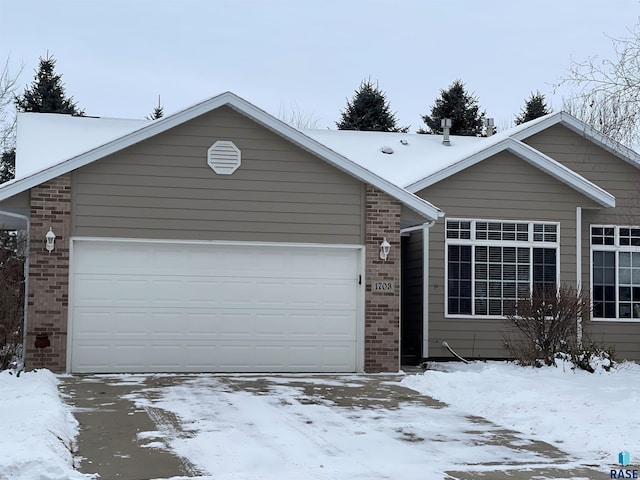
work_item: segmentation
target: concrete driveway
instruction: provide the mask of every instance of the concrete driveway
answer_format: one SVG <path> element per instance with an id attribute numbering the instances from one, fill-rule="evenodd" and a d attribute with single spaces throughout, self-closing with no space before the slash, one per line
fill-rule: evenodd
<path id="1" fill-rule="evenodd" d="M 61 377 L 61 389 L 80 424 L 77 455 L 81 458 L 80 470 L 85 473 L 98 473 L 101 479 L 165 479 L 175 477 L 230 478 L 267 478 L 272 472 L 275 478 L 327 478 L 424 478 L 461 479 L 601 478 L 605 473 L 574 463 L 562 452 L 549 444 L 529 440 L 524 434 L 504 429 L 482 418 L 473 417 L 400 385 L 403 375 L 93 375 Z"/>

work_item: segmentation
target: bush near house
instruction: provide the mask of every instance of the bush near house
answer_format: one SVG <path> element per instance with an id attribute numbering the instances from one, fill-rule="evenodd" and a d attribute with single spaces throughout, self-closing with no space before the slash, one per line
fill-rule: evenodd
<path id="1" fill-rule="evenodd" d="M 557 292 L 535 292 L 531 298 L 518 300 L 514 313 L 507 315 L 509 330 L 505 335 L 506 347 L 518 365 L 539 367 L 543 365 L 555 366 L 558 359 L 569 361 L 577 368 L 593 373 L 598 366 L 608 371 L 614 363 L 615 354 L 613 349 L 591 342 L 588 330 L 590 315 L 590 299 L 588 293 L 578 291 L 572 286 L 561 286 Z M 582 327 L 582 342 L 578 338 L 578 324 Z"/>
<path id="2" fill-rule="evenodd" d="M 16 357 L 21 357 L 23 330 L 24 300 L 24 249 L 19 236 L 14 232 L 2 231 L 0 243 L 0 370 L 6 369 Z"/>

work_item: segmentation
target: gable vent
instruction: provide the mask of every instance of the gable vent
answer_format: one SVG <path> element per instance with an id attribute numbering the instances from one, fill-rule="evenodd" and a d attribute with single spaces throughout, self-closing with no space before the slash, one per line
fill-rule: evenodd
<path id="1" fill-rule="evenodd" d="M 208 165 L 212 168 L 215 173 L 222 175 L 229 175 L 235 172 L 241 165 L 241 151 L 230 141 L 217 141 L 208 149 L 207 156 Z"/>

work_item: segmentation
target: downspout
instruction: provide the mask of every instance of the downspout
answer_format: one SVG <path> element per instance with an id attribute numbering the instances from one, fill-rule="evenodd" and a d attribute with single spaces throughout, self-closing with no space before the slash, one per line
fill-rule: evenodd
<path id="1" fill-rule="evenodd" d="M 582 216 L 581 207 L 577 205 L 576 210 L 576 287 L 579 298 L 583 298 L 582 293 Z M 578 345 L 582 345 L 583 329 L 581 311 L 579 311 L 577 321 L 577 339 Z"/>
<path id="2" fill-rule="evenodd" d="M 29 268 L 30 233 L 30 219 L 28 216 L 0 210 L 0 214 L 3 215 L 24 220 L 26 225 L 26 239 L 24 268 L 24 291 L 23 314 L 23 343 L 21 364 L 18 368 L 25 369 L 25 361 L 27 345 L 27 325 L 28 303 L 28 290 Z"/>
<path id="3" fill-rule="evenodd" d="M 401 229 L 401 235 L 405 233 L 410 233 L 416 231 L 421 230 L 423 234 L 423 337 L 422 358 L 428 358 L 428 344 L 429 324 L 428 320 L 429 306 L 428 300 L 429 288 L 429 278 L 428 274 L 429 270 L 429 229 L 435 224 L 436 220 L 433 220 L 416 226 Z"/>

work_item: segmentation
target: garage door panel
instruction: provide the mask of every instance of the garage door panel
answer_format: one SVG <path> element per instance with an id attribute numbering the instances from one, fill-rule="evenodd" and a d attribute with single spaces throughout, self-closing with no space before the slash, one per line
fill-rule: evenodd
<path id="1" fill-rule="evenodd" d="M 177 281 L 173 279 L 163 278 L 146 278 L 142 276 L 121 276 L 116 279 L 108 279 L 103 276 L 77 275 L 75 289 L 76 305 L 115 305 L 123 307 L 129 306 L 144 305 L 151 299 L 156 306 L 195 308 L 235 307 L 240 308 L 252 307 L 266 309 L 297 308 L 308 308 L 335 309 L 354 308 L 353 299 L 358 292 L 353 277 L 347 281 L 335 281 L 331 284 L 324 284 L 319 280 L 300 281 L 293 285 L 281 279 L 241 280 L 228 278 L 210 279 L 199 277 Z M 281 293 L 284 288 L 288 293 L 285 298 Z"/>
<path id="2" fill-rule="evenodd" d="M 284 251 L 278 248 L 246 245 L 239 251 L 237 245 L 215 245 L 217 255 L 211 255 L 212 245 L 165 245 L 161 243 L 133 242 L 76 242 L 74 249 L 75 273 L 79 274 L 99 271 L 104 274 L 133 275 L 137 274 L 146 275 L 207 275 L 214 271 L 223 271 L 230 276 L 245 277 L 249 276 L 262 277 L 280 276 L 292 278 L 307 278 L 310 269 L 321 268 L 313 273 L 320 278 L 352 278 L 354 249 L 338 248 L 311 248 L 295 247 Z M 127 262 L 117 262 L 117 258 L 127 258 Z"/>
<path id="3" fill-rule="evenodd" d="M 102 372 L 293 371 L 354 371 L 356 367 L 358 272 L 358 248 L 327 248 L 239 245 L 166 244 L 154 242 L 115 242 L 75 241 L 73 258 L 71 364 L 74 372 Z"/>
<path id="4" fill-rule="evenodd" d="M 204 335 L 211 338 L 245 338 L 249 337 L 282 338 L 290 337 L 298 340 L 303 337 L 309 340 L 327 337 L 335 338 L 339 337 L 347 341 L 356 342 L 356 327 L 352 320 L 355 312 L 338 314 L 328 312 L 314 313 L 304 310 L 293 310 L 286 313 L 240 312 L 233 310 L 220 310 L 214 313 L 184 313 L 180 311 L 169 311 L 159 308 L 142 311 L 134 309 L 103 309 L 99 311 L 95 309 L 75 308 L 75 321 L 82 324 L 82 328 L 75 330 L 74 339 L 97 339 L 109 335 L 120 338 L 140 338 L 146 336 L 170 335 L 177 340 Z"/>
<path id="5" fill-rule="evenodd" d="M 254 372 L 301 371 L 344 371 L 352 362 L 352 350 L 350 346 L 294 345 L 256 345 L 251 342 L 200 345 L 192 344 L 187 348 L 167 341 L 161 343 L 132 341 L 109 344 L 85 344 L 78 348 L 78 354 L 87 358 L 86 368 L 98 373 L 109 373 L 114 371 L 147 372 L 151 369 L 164 372 Z"/>

